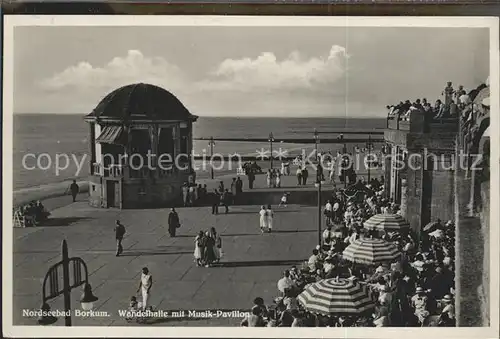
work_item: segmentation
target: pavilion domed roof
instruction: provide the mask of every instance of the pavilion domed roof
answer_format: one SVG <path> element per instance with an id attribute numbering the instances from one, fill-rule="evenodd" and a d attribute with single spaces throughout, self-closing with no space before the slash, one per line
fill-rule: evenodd
<path id="1" fill-rule="evenodd" d="M 170 92 L 160 87 L 154 85 L 141 83 L 137 83 L 124 86 L 117 89 L 105 96 L 88 117 L 89 118 L 103 118 L 116 119 L 124 121 L 133 120 L 179 120 L 183 121 L 196 120 L 196 116 L 191 114 L 178 98 Z"/>

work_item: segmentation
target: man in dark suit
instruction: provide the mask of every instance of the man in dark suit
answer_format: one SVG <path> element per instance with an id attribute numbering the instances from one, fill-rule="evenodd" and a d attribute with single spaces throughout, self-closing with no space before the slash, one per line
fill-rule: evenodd
<path id="1" fill-rule="evenodd" d="M 117 245 L 116 254 L 117 258 L 123 251 L 122 242 L 124 235 L 126 232 L 124 225 L 121 224 L 119 220 L 116 220 L 116 225 L 114 229 L 115 233 L 116 243 Z"/>
<path id="2" fill-rule="evenodd" d="M 168 231 L 171 237 L 175 237 L 176 235 L 176 230 L 180 225 L 179 217 L 175 209 L 176 208 L 172 208 L 170 214 L 169 212 L 168 221 Z"/>

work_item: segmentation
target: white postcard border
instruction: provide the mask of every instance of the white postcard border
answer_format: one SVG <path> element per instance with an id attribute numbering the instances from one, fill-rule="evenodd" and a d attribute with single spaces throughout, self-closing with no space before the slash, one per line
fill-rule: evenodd
<path id="1" fill-rule="evenodd" d="M 499 327 L 499 253 L 500 233 L 497 225 L 500 220 L 499 198 L 500 190 L 499 180 L 500 148 L 500 120 L 498 114 L 500 106 L 500 95 L 491 95 L 492 113 L 490 125 L 494 131 L 491 135 L 491 172 L 490 185 L 491 189 L 490 234 L 490 327 L 472 328 L 301 328 L 289 329 L 285 328 L 195 327 L 150 327 L 146 326 L 92 327 L 69 327 L 12 326 L 13 287 L 11 277 L 13 273 L 13 241 L 12 214 L 13 178 L 13 84 L 14 57 L 13 50 L 14 27 L 19 26 L 207 26 L 318 27 L 322 26 L 337 27 L 485 27 L 490 29 L 490 81 L 491 93 L 500 94 L 499 65 L 499 21 L 497 17 L 354 17 L 238 16 L 103 16 L 11 15 L 4 17 L 3 120 L 3 233 L 3 308 L 2 316 L 4 335 L 8 337 L 132 337 L 222 337 L 227 338 L 244 337 L 248 338 L 261 337 L 293 337 L 314 338 L 323 337 L 388 338 L 419 338 L 426 337 L 459 338 L 491 338 L 498 337 Z"/>

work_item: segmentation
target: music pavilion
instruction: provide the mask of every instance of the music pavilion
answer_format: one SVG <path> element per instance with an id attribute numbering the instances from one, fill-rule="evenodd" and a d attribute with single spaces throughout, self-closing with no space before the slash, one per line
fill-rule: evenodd
<path id="1" fill-rule="evenodd" d="M 89 201 L 92 206 L 105 208 L 114 207 L 119 208 L 164 207 L 176 205 L 182 201 L 182 185 L 186 182 L 195 182 L 195 173 L 192 166 L 192 126 L 198 117 L 190 113 L 179 99 L 167 90 L 150 84 L 138 83 L 119 88 L 108 94 L 84 120 L 89 124 L 90 134 L 89 143 L 91 155 L 89 185 Z M 158 162 L 161 155 L 161 167 Z"/>

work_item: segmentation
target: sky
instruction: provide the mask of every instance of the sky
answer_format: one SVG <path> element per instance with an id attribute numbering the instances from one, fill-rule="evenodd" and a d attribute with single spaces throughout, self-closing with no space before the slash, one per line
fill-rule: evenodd
<path id="1" fill-rule="evenodd" d="M 192 113 L 200 116 L 327 117 L 383 117 L 386 113 L 385 105 L 407 99 L 426 98 L 433 101 L 439 97 L 448 80 L 472 89 L 484 82 L 489 75 L 489 31 L 483 28 L 284 27 L 71 27 L 30 26 L 14 28 L 14 113 L 43 113 L 88 114 L 106 94 L 123 85 L 140 82 L 161 86 L 176 95 Z"/>

